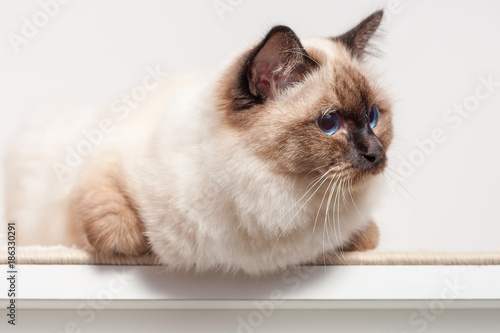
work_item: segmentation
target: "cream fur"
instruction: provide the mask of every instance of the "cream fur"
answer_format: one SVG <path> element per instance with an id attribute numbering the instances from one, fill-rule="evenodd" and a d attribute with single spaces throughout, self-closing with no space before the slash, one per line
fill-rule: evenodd
<path id="1" fill-rule="evenodd" d="M 223 124 L 223 113 L 217 112 L 214 90 L 218 88 L 216 80 L 197 80 L 172 78 L 148 96 L 125 122 L 116 124 L 117 129 L 87 157 L 81 167 L 74 170 L 71 177 L 60 186 L 50 167 L 51 161 L 64 159 L 64 142 L 78 142 L 77 138 L 69 137 L 75 132 L 67 128 L 64 132 L 53 131 L 45 149 L 32 148 L 33 143 L 40 141 L 40 133 L 30 134 L 35 140 L 18 141 L 7 161 L 8 197 L 6 218 L 18 220 L 21 244 L 56 244 L 86 246 L 85 238 L 77 221 L 72 220 L 71 193 L 79 190 L 78 178 L 84 168 L 101 156 L 116 156 L 123 169 L 123 184 L 126 192 L 135 204 L 151 248 L 161 262 L 173 268 L 202 270 L 217 269 L 228 271 L 242 270 L 252 275 L 271 272 L 293 265 L 315 261 L 347 244 L 353 235 L 367 227 L 374 202 L 375 178 L 350 194 L 346 192 L 330 199 L 328 224 L 326 213 L 326 204 L 329 194 L 324 195 L 329 179 L 309 201 L 311 177 L 277 175 L 268 163 L 257 157 L 242 135 Z M 304 43 L 305 47 L 313 48 L 333 59 L 346 56 L 344 50 L 329 41 L 316 39 Z M 297 87 L 287 91 L 287 98 L 300 98 L 301 88 Z M 311 80 L 322 82 L 328 78 L 312 76 Z M 308 91 L 309 99 L 315 98 Z M 22 178 L 29 174 L 34 178 Z"/>

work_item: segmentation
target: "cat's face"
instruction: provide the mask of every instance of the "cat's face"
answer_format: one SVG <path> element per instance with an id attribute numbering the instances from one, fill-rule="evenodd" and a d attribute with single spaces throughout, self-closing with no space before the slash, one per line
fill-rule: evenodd
<path id="1" fill-rule="evenodd" d="M 363 58 L 367 44 L 382 20 L 382 11 L 373 14 L 350 31 L 339 37 L 317 39 L 301 42 L 292 30 L 283 26 L 274 27 L 261 43 L 246 53 L 230 70 L 222 83 L 220 94 L 220 105 L 226 125 L 256 154 L 269 162 L 276 172 L 299 174 L 328 173 L 342 180 L 352 180 L 355 184 L 366 176 L 381 173 L 387 163 L 386 152 L 392 138 L 391 106 L 384 93 L 363 66 Z"/>

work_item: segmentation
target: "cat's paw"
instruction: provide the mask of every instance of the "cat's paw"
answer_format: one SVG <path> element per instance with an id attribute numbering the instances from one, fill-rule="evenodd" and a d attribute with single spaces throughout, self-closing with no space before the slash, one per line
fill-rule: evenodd
<path id="1" fill-rule="evenodd" d="M 326 252 L 310 263 L 308 264 L 317 265 L 328 265 L 345 264 L 344 258 L 342 252 L 351 251 L 365 251 L 374 249 L 377 247 L 379 239 L 379 231 L 377 226 L 374 222 L 370 222 L 367 227 L 356 234 L 352 237 L 350 242 L 339 250 Z"/>
<path id="2" fill-rule="evenodd" d="M 138 255 L 145 254 L 148 250 L 147 240 L 143 233 L 143 225 L 130 199 L 124 191 L 123 180 L 121 170 L 117 163 L 113 163 L 109 161 L 100 161 L 98 166 L 87 169 L 84 178 L 74 190 L 73 210 L 74 218 L 79 225 L 89 245 L 100 254 L 111 255 L 117 254 L 122 255 Z"/>
<path id="3" fill-rule="evenodd" d="M 93 215 L 89 214 L 82 219 L 83 226 L 88 243 L 100 254 L 113 255 L 117 255 L 136 256 L 144 254 L 148 251 L 148 245 L 146 239 L 142 233 L 142 228 L 137 227 L 140 223 L 134 212 L 124 206 L 117 207 L 113 212 L 106 213 L 104 216 Z"/>
<path id="4" fill-rule="evenodd" d="M 370 222 L 367 227 L 359 232 L 353 236 L 351 242 L 346 246 L 341 249 L 344 251 L 365 251 L 374 249 L 377 247 L 379 240 L 379 230 L 377 226 L 374 222 Z"/>

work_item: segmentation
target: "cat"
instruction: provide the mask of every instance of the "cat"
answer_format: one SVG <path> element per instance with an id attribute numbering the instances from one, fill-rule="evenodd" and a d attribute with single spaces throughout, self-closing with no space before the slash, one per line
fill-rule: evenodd
<path id="1" fill-rule="evenodd" d="M 52 134 L 62 132 L 63 127 L 50 131 L 52 141 L 59 141 L 58 149 L 49 155 L 39 136 L 36 148 L 28 148 L 27 140 L 18 140 L 7 160 L 7 220 L 17 220 L 19 227 L 19 241 L 23 244 L 53 244 L 74 245 L 103 254 L 140 255 L 151 252 L 164 264 L 173 269 L 218 270 L 226 272 L 242 271 L 251 275 L 271 273 L 299 264 L 325 262 L 343 250 L 365 250 L 375 248 L 378 241 L 378 229 L 370 217 L 377 198 L 378 180 L 387 163 L 386 152 L 392 139 L 391 103 L 367 65 L 370 43 L 382 20 L 383 11 L 377 11 L 341 36 L 300 40 L 288 26 L 274 26 L 263 39 L 240 54 L 214 78 L 194 78 L 172 77 L 146 99 L 118 130 L 92 153 L 64 184 L 58 185 L 49 163 L 60 158 L 65 140 Z"/>

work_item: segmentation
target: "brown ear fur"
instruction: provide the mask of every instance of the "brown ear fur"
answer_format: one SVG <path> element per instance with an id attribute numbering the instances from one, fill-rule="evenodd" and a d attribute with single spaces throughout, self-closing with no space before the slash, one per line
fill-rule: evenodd
<path id="1" fill-rule="evenodd" d="M 305 74 L 315 67 L 316 63 L 308 56 L 296 34 L 289 27 L 283 26 L 276 26 L 270 30 L 264 39 L 253 51 L 248 60 L 249 67 L 247 72 L 249 88 L 251 93 L 262 100 L 272 99 L 278 95 L 279 91 L 285 88 L 289 85 L 300 81 Z"/>
<path id="2" fill-rule="evenodd" d="M 143 234 L 143 226 L 131 200 L 124 190 L 122 170 L 119 163 L 111 157 L 99 159 L 93 164 L 88 166 L 73 193 L 73 220 L 80 225 L 90 246 L 98 252 L 109 255 L 115 254 L 126 255 L 141 255 L 148 251 L 147 239 Z"/>

